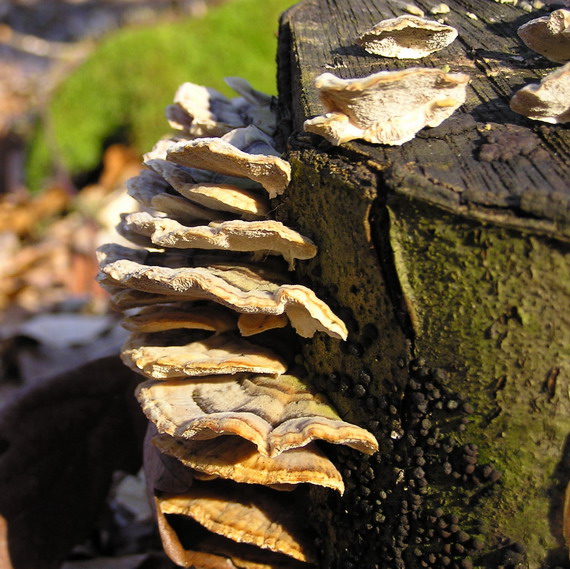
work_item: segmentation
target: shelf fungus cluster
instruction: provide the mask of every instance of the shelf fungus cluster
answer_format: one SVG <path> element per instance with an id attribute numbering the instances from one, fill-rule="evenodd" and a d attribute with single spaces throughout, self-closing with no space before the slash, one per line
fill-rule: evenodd
<path id="1" fill-rule="evenodd" d="M 566 123 L 570 122 L 570 10 L 564 9 L 559 9 L 552 12 L 549 16 L 539 17 L 528 22 L 518 29 L 518 35 L 528 47 L 551 61 L 565 65 L 544 76 L 540 83 L 527 85 L 516 92 L 511 99 L 510 107 L 514 111 L 531 119 L 553 124 Z"/>
<path id="2" fill-rule="evenodd" d="M 271 198 L 285 192 L 290 176 L 289 164 L 280 157 L 271 138 L 276 124 L 270 109 L 271 98 L 252 89 L 245 81 L 234 78 L 228 82 L 241 96 L 232 100 L 211 89 L 187 83 L 181 87 L 167 113 L 170 124 L 180 130 L 175 138 L 160 141 L 146 156 L 146 168 L 126 186 L 145 211 L 124 215 L 118 229 L 134 246 L 105 245 L 100 250 L 100 282 L 110 293 L 115 306 L 126 313 L 122 323 L 131 332 L 121 354 L 125 364 L 146 378 L 137 388 L 137 396 L 150 424 L 144 465 L 165 550 L 177 565 L 202 569 L 262 569 L 303 567 L 315 561 L 310 530 L 306 529 L 306 485 L 319 485 L 342 493 L 345 487 L 338 471 L 318 443 L 342 444 L 368 454 L 378 451 L 377 441 L 368 431 L 342 420 L 329 404 L 293 366 L 292 334 L 309 337 L 318 331 L 340 340 L 347 338 L 346 326 L 311 289 L 292 283 L 288 273 L 295 261 L 314 257 L 318 250 L 312 241 L 269 217 Z"/>

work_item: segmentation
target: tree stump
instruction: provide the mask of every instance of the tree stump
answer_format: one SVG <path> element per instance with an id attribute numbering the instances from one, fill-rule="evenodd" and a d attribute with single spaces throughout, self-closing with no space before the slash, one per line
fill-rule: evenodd
<path id="1" fill-rule="evenodd" d="M 397 0 L 305 0 L 282 15 L 278 59 L 282 133 L 293 168 L 293 180 L 277 211 L 278 217 L 318 242 L 319 257 L 299 265 L 298 280 L 316 290 L 347 322 L 350 337 L 344 343 L 322 336 L 305 342 L 302 356 L 318 387 L 329 396 L 346 419 L 371 429 L 381 442 L 379 455 L 363 459 L 355 452 L 333 450 L 348 487 L 343 498 L 313 490 L 312 517 L 320 536 L 321 566 L 328 569 L 446 567 L 519 568 L 570 567 L 563 536 L 564 493 L 570 477 L 570 258 L 570 128 L 534 122 L 509 110 L 509 100 L 516 89 L 543 76 L 556 66 L 526 48 L 515 32 L 521 24 L 537 16 L 512 5 L 483 0 L 450 0 L 446 22 L 459 30 L 459 38 L 447 48 L 421 60 L 393 60 L 370 55 L 354 44 L 358 34 L 381 20 L 405 13 Z M 471 75 L 466 104 L 438 127 L 422 130 L 413 140 L 397 148 L 354 141 L 335 147 L 317 136 L 303 133 L 303 120 L 324 112 L 312 80 L 326 70 L 342 78 L 363 77 L 379 70 L 446 66 Z M 431 3 L 416 1 L 428 16 Z"/>

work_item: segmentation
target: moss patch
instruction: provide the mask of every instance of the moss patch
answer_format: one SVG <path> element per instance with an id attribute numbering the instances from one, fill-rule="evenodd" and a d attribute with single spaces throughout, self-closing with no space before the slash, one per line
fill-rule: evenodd
<path id="1" fill-rule="evenodd" d="M 566 462 L 565 443 L 570 427 L 568 380 L 570 376 L 570 316 L 566 308 L 570 299 L 570 278 L 569 247 L 556 241 L 466 221 L 415 200 L 399 197 L 391 201 L 391 235 L 405 294 L 410 300 L 417 318 L 415 343 L 417 352 L 431 365 L 444 368 L 450 373 L 446 388 L 462 395 L 475 408 L 460 441 L 478 443 L 481 462 L 490 461 L 503 473 L 501 492 L 472 509 L 471 516 L 482 522 L 482 532 L 498 539 L 502 534 L 526 545 L 529 567 L 540 567 L 548 552 L 560 547 L 560 523 L 561 491 L 567 480 L 561 480 L 558 464 Z"/>
<path id="2" fill-rule="evenodd" d="M 291 151 L 292 183 L 280 201 L 277 216 L 315 240 L 320 249 L 317 258 L 299 264 L 296 274 L 346 321 L 350 337 L 344 343 L 319 335 L 303 342 L 303 361 L 319 390 L 328 395 L 344 418 L 368 428 L 378 437 L 381 452 L 369 458 L 350 450 L 329 449 L 343 476 L 347 490 L 342 498 L 312 490 L 312 523 L 320 534 L 321 566 L 333 569 L 398 567 L 439 569 L 443 567 L 534 569 L 567 565 L 567 552 L 561 545 L 561 508 L 570 470 L 570 396 L 568 391 L 570 334 L 570 316 L 564 308 L 570 297 L 569 247 L 556 241 L 469 220 L 414 199 L 385 191 L 378 176 L 365 165 L 316 150 Z M 416 359 L 409 362 L 409 348 Z"/>
<path id="3" fill-rule="evenodd" d="M 223 82 L 223 77 L 238 75 L 250 80 L 256 88 L 274 94 L 276 90 L 275 53 L 279 14 L 293 4 L 294 0 L 232 0 L 210 10 L 204 17 L 160 24 L 156 26 L 125 29 L 110 36 L 97 49 L 55 92 L 47 110 L 47 124 L 40 126 L 30 148 L 27 172 L 29 185 L 35 189 L 40 188 L 43 180 L 52 174 L 54 157 L 73 175 L 93 169 L 98 166 L 105 141 L 118 136 L 125 138 L 141 152 L 148 150 L 169 129 L 162 110 L 171 102 L 175 91 L 182 82 L 189 81 L 213 87 L 227 94 L 234 94 Z"/>

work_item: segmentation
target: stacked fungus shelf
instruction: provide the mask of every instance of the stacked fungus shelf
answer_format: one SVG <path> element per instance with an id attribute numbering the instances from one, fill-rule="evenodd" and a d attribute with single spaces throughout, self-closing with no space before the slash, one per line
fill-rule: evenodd
<path id="1" fill-rule="evenodd" d="M 277 217 L 316 241 L 320 253 L 297 267 L 298 280 L 314 289 L 348 325 L 348 342 L 338 343 L 322 335 L 304 342 L 303 361 L 345 420 L 370 428 L 380 442 L 380 452 L 370 458 L 345 449 L 334 451 L 347 488 L 343 497 L 312 489 L 312 523 L 319 531 L 321 566 L 333 569 L 444 567 L 569 567 L 568 552 L 564 544 L 564 493 L 570 477 L 570 389 L 570 260 L 570 128 L 527 119 L 509 109 L 510 96 L 525 84 L 536 82 L 558 66 L 528 49 L 515 33 L 520 25 L 547 12 L 530 13 L 516 6 L 484 0 L 449 0 L 445 22 L 459 30 L 458 38 L 443 50 L 419 60 L 398 60 L 367 54 L 354 39 L 378 21 L 405 14 L 403 2 L 371 0 L 309 0 L 296 5 L 282 16 L 278 52 L 282 142 L 292 167 L 292 181 L 277 210 Z M 415 66 L 444 68 L 470 75 L 466 103 L 438 127 L 424 129 L 403 146 L 384 146 L 355 141 L 336 146 L 303 131 L 304 121 L 324 112 L 313 80 L 325 71 L 346 79 Z M 415 4 L 429 16 L 433 4 L 419 0 Z"/>

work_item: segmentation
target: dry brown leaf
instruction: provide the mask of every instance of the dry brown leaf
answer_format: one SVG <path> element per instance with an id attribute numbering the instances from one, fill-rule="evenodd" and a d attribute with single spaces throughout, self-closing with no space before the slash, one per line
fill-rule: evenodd
<path id="1" fill-rule="evenodd" d="M 144 421 L 131 394 L 138 377 L 122 365 L 117 356 L 91 363 L 26 392 L 0 414 L 0 510 L 8 527 L 8 552 L 13 565 L 18 569 L 56 569 L 74 545 L 88 536 L 97 520 L 109 488 L 113 471 L 120 469 L 136 473 L 141 463 L 140 451 Z"/>
<path id="2" fill-rule="evenodd" d="M 304 446 L 313 440 L 320 439 L 330 443 L 346 445 L 371 455 L 378 450 L 377 441 L 371 433 L 359 427 L 342 421 L 323 397 L 310 391 L 305 382 L 293 376 L 283 375 L 277 378 L 266 376 L 239 376 L 203 378 L 195 381 L 147 381 L 137 387 L 137 396 L 147 417 L 155 424 L 159 432 L 179 438 L 200 440 L 226 434 L 237 435 L 254 443 L 263 456 L 274 457 L 287 450 Z"/>
<path id="3" fill-rule="evenodd" d="M 47 188 L 35 196 L 26 195 L 22 196 L 5 195 L 0 201 L 0 228 L 4 231 L 11 231 L 18 235 L 27 235 L 49 218 L 62 213 L 70 202 L 70 194 L 58 185 Z"/>
<path id="4" fill-rule="evenodd" d="M 269 486 L 286 484 L 293 485 L 304 483 L 323 486 L 334 489 L 342 494 L 344 490 L 343 480 L 337 469 L 315 444 L 311 443 L 300 449 L 292 449 L 272 458 L 262 456 L 251 442 L 230 437 L 221 436 L 214 439 L 201 441 L 189 441 L 165 435 L 158 435 L 151 440 L 161 452 L 177 458 L 188 468 L 241 483 Z"/>

